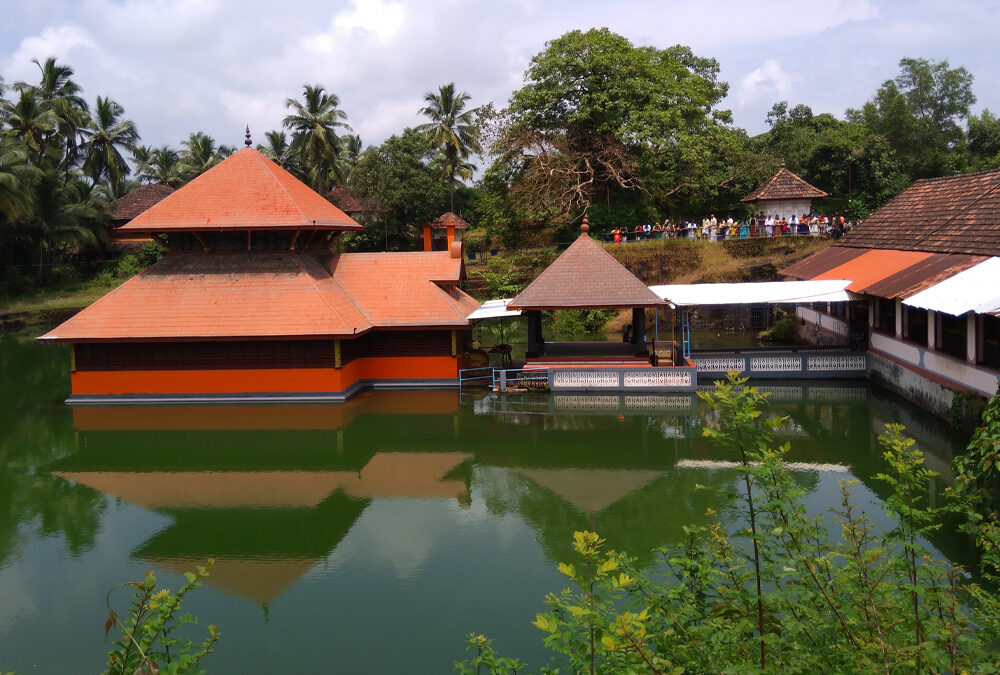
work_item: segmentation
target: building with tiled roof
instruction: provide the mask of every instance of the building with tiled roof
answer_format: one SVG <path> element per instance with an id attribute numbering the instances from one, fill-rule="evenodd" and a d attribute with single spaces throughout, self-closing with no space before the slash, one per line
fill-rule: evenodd
<path id="1" fill-rule="evenodd" d="M 354 219 L 366 218 L 378 222 L 386 211 L 378 200 L 372 197 L 356 197 L 347 186 L 338 186 L 327 192 L 326 199 Z"/>
<path id="2" fill-rule="evenodd" d="M 456 241 L 461 242 L 464 232 L 470 228 L 470 224 L 461 217 L 451 212 L 446 212 L 435 220 L 423 224 L 423 232 L 424 250 L 449 250 Z"/>
<path id="3" fill-rule="evenodd" d="M 111 249 L 124 251 L 140 248 L 152 240 L 149 236 L 118 231 L 120 227 L 150 208 L 175 191 L 173 186 L 157 183 L 142 185 L 114 201 L 105 211 L 111 221 Z"/>
<path id="4" fill-rule="evenodd" d="M 850 279 L 848 289 L 867 298 L 863 305 L 848 309 L 827 306 L 798 309 L 800 318 L 817 334 L 830 333 L 846 336 L 852 324 L 867 335 L 872 378 L 945 416 L 950 412 L 954 391 L 971 391 L 988 396 L 996 392 L 1000 377 L 1000 242 L 1000 169 L 957 176 L 918 180 L 834 244 L 781 271 L 798 279 Z"/>
<path id="5" fill-rule="evenodd" d="M 154 237 L 168 252 L 164 258 L 39 339 L 73 344 L 72 402 L 120 399 L 159 401 L 190 397 L 343 399 L 364 387 L 389 385 L 450 385 L 455 382 L 471 314 L 480 304 L 458 288 L 464 273 L 460 247 L 439 252 L 335 254 L 330 248 L 341 232 L 362 229 L 355 221 L 262 154 L 249 147 L 234 154 L 121 227 L 122 231 Z"/>
<path id="6" fill-rule="evenodd" d="M 784 161 L 779 171 L 740 201 L 753 204 L 756 208 L 759 217 L 773 216 L 777 219 L 798 217 L 812 212 L 812 201 L 830 196 L 825 192 L 813 186 L 803 179 L 785 168 Z"/>

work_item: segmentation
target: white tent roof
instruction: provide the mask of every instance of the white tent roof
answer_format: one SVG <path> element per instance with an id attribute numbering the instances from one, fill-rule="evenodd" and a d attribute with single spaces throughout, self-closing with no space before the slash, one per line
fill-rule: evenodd
<path id="1" fill-rule="evenodd" d="M 747 283 L 718 283 L 679 285 L 659 285 L 650 287 L 652 291 L 675 307 L 748 304 L 768 303 L 773 304 L 805 304 L 815 302 L 840 302 L 857 300 L 861 297 L 845 289 L 852 282 L 848 280 L 810 280 L 804 281 L 753 282 Z"/>
<path id="2" fill-rule="evenodd" d="M 507 305 L 511 302 L 512 298 L 502 299 L 490 300 L 482 304 L 480 307 L 467 317 L 469 321 L 475 321 L 484 319 L 495 318 L 517 317 L 523 313 L 519 310 L 511 310 L 507 309 Z"/>
<path id="3" fill-rule="evenodd" d="M 923 291 L 903 300 L 903 304 L 913 307 L 942 312 L 955 316 L 959 316 L 970 311 L 981 313 L 993 313 L 1000 309 L 1000 257 L 991 257 L 981 263 L 965 270 Z"/>

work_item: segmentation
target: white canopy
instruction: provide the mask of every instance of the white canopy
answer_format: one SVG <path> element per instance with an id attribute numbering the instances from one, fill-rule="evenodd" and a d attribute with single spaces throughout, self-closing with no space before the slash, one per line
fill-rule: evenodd
<path id="1" fill-rule="evenodd" d="M 502 299 L 490 300 L 482 304 L 480 307 L 467 317 L 468 320 L 475 321 L 485 319 L 496 318 L 517 317 L 523 313 L 519 310 L 511 310 L 507 309 L 507 305 L 512 301 L 512 297 L 507 299 Z"/>
<path id="2" fill-rule="evenodd" d="M 1000 309 L 1000 258 L 992 257 L 904 300 L 903 304 L 913 307 L 942 312 L 955 316 L 959 316 L 970 311 L 981 313 L 993 313 Z"/>
<path id="3" fill-rule="evenodd" d="M 841 302 L 857 300 L 861 297 L 846 290 L 851 280 L 809 280 L 803 281 L 754 282 L 744 283 L 718 283 L 650 286 L 652 291 L 675 307 L 725 305 L 750 304 L 806 304 L 814 302 Z"/>

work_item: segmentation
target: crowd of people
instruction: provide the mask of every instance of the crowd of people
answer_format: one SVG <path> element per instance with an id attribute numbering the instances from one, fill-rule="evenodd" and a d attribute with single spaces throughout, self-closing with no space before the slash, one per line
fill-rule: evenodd
<path id="1" fill-rule="evenodd" d="M 761 218 L 755 216 L 748 219 L 738 220 L 729 217 L 724 220 L 717 219 L 713 213 L 699 224 L 691 221 L 680 221 L 675 224 L 668 220 L 663 224 L 636 224 L 633 229 L 623 226 L 604 233 L 602 239 L 616 244 L 653 239 L 675 238 L 705 239 L 710 241 L 796 235 L 841 237 L 853 227 L 854 223 L 846 220 L 844 216 L 829 216 L 812 213 L 796 217 L 778 217 L 771 215 Z"/>

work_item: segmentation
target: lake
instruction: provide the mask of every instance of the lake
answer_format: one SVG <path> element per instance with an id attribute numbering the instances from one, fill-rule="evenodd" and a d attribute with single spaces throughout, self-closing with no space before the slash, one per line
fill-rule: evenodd
<path id="1" fill-rule="evenodd" d="M 710 506 L 735 519 L 720 493 L 736 485 L 737 472 L 713 463 L 733 459 L 700 436 L 714 414 L 693 396 L 511 396 L 443 391 L 365 393 L 342 405 L 71 408 L 61 403 L 68 394 L 68 349 L 8 338 L 0 342 L 0 670 L 32 673 L 99 672 L 105 664 L 105 594 L 118 582 L 141 579 L 148 569 L 172 589 L 184 583 L 181 573 L 213 556 L 217 567 L 184 608 L 223 631 L 215 652 L 203 662 L 210 672 L 447 673 L 464 654 L 465 635 L 473 631 L 492 636 L 500 653 L 518 657 L 535 670 L 551 658 L 532 622 L 547 593 L 566 586 L 556 563 L 572 560 L 572 531 L 589 528 L 652 567 L 651 549 L 678 541 L 684 524 L 702 522 Z M 857 382 L 781 382 L 769 387 L 774 413 L 789 416 L 777 438 L 791 442 L 794 461 L 847 465 L 847 471 L 798 471 L 813 513 L 839 503 L 838 481 L 856 477 L 855 500 L 884 522 L 879 505 L 884 489 L 873 476 L 884 467 L 876 437 L 885 422 L 902 421 L 927 453 L 931 469 L 943 472 L 962 444 L 943 423 L 887 392 Z M 974 559 L 969 542 L 946 527 L 933 544 L 942 555 L 961 563 Z M 128 600 L 124 592 L 116 596 L 119 612 Z M 931 485 L 935 500 L 945 480 Z"/>

